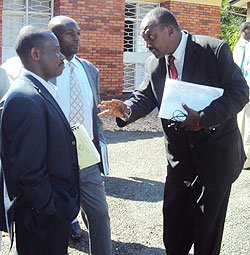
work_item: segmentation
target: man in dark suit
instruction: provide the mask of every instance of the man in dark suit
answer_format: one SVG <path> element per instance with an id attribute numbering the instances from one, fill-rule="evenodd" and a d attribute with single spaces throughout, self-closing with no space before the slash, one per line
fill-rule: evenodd
<path id="1" fill-rule="evenodd" d="M 58 90 L 58 101 L 66 117 L 72 126 L 78 123 L 84 125 L 89 136 L 92 140 L 99 152 L 103 153 L 100 148 L 100 144 L 105 145 L 103 133 L 102 122 L 96 115 L 101 111 L 96 107 L 100 103 L 99 82 L 99 71 L 94 65 L 85 59 L 81 59 L 76 56 L 80 47 L 80 37 L 81 31 L 76 21 L 66 16 L 55 16 L 49 23 L 48 27 L 58 38 L 62 52 L 65 56 L 65 68 L 62 74 L 54 80 Z M 90 254 L 97 255 L 111 255 L 112 251 L 111 245 L 110 222 L 108 211 L 108 205 L 106 199 L 105 190 L 101 173 L 107 174 L 104 170 L 103 165 L 106 161 L 102 160 L 103 164 L 99 163 L 80 170 L 80 196 L 82 217 L 89 231 Z M 76 218 L 72 223 L 71 228 L 71 237 L 76 240 L 80 238 L 82 232 Z M 77 99 L 74 92 L 76 85 L 78 86 Z"/>
<path id="2" fill-rule="evenodd" d="M 75 138 L 71 130 L 70 126 L 56 100 L 56 88 L 48 80 L 61 74 L 64 68 L 64 57 L 60 51 L 59 42 L 53 33 L 49 31 L 40 31 L 34 28 L 30 28 L 19 35 L 16 44 L 16 51 L 24 66 L 24 70 L 9 91 L 3 108 L 1 123 L 1 157 L 7 190 L 11 201 L 15 201 L 14 212 L 17 251 L 19 255 L 67 255 L 70 227 L 70 223 L 79 211 L 79 170 Z"/>
<path id="3" fill-rule="evenodd" d="M 156 107 L 160 109 L 166 77 L 224 89 L 224 94 L 202 110 L 198 112 L 183 104 L 184 109 L 187 115 L 186 119 L 182 122 L 162 118 L 162 125 L 164 130 L 168 162 L 164 196 L 163 212 L 164 216 L 164 231 L 163 236 L 167 255 L 187 255 L 194 242 L 194 255 L 219 255 L 227 206 L 232 182 L 236 180 L 242 169 L 245 160 L 245 156 L 239 131 L 237 126 L 236 115 L 248 101 L 248 88 L 239 68 L 234 64 L 229 46 L 223 41 L 205 36 L 192 35 L 186 32 L 181 31 L 173 14 L 164 8 L 156 8 L 149 12 L 142 21 L 141 32 L 147 47 L 153 54 L 146 62 L 146 76 L 139 89 L 137 89 L 125 103 L 118 100 L 105 101 L 98 107 L 105 110 L 99 116 L 110 114 L 116 115 L 118 126 L 124 126 L 148 114 Z"/>

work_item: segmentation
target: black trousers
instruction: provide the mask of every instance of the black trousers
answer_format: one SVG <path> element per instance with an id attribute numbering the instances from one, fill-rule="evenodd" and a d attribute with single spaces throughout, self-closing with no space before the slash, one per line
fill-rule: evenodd
<path id="1" fill-rule="evenodd" d="M 168 255 L 187 255 L 194 243 L 194 255 L 219 255 L 225 219 L 226 213 L 231 187 L 231 185 L 220 190 L 209 190 L 203 187 L 198 176 L 194 178 L 193 183 L 190 182 L 176 181 L 171 175 L 166 178 L 163 209 L 164 223 L 163 238 L 166 251 Z"/>
<path id="2" fill-rule="evenodd" d="M 54 217 L 44 216 L 32 216 L 26 208 L 20 207 L 22 208 L 18 208 L 15 214 L 16 247 L 19 255 L 68 255 L 68 248 L 70 228 L 70 222 L 57 222 Z M 33 217 L 31 223 L 35 225 L 31 228 L 27 227 L 27 217 Z"/>

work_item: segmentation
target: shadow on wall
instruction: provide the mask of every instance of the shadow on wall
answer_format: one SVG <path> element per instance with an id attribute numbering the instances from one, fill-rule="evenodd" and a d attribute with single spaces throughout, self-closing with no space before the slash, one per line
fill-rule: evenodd
<path id="1" fill-rule="evenodd" d="M 164 187 L 164 183 L 156 181 L 141 178 L 135 177 L 129 177 L 129 179 L 125 179 L 113 177 L 105 177 L 105 187 L 106 195 L 109 196 L 135 201 L 158 202 L 163 200 Z"/>

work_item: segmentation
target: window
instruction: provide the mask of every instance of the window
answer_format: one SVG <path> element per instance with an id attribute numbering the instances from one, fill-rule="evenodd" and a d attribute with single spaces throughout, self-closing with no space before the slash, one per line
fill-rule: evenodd
<path id="1" fill-rule="evenodd" d="M 124 37 L 124 76 L 123 91 L 126 92 L 131 91 L 138 86 L 139 86 L 143 79 L 144 75 L 144 64 L 147 57 L 151 54 L 146 47 L 143 39 L 140 34 L 140 24 L 143 18 L 147 12 L 154 8 L 160 5 L 157 3 L 145 2 L 141 2 L 137 1 L 127 0 L 125 4 L 125 14 Z"/>
<path id="2" fill-rule="evenodd" d="M 47 28 L 47 25 L 52 15 L 53 11 L 53 0 L 3 0 L 2 35 L 2 60 L 4 61 L 8 58 L 16 55 L 15 52 L 14 47 L 17 36 L 21 28 L 26 25 L 31 25 L 35 27 L 42 28 Z"/>

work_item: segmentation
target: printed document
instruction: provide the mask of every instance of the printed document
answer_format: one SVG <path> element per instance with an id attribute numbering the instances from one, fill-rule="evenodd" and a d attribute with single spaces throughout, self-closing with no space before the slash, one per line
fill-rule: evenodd
<path id="1" fill-rule="evenodd" d="M 182 108 L 182 103 L 184 103 L 190 108 L 197 111 L 202 110 L 206 107 L 210 105 L 211 102 L 223 95 L 224 89 L 186 82 L 171 79 L 167 78 L 165 84 L 165 86 L 161 105 L 159 113 L 160 118 L 170 119 L 174 117 L 175 113 L 181 111 L 186 114 L 186 111 Z M 183 116 L 183 121 L 185 118 Z"/>

